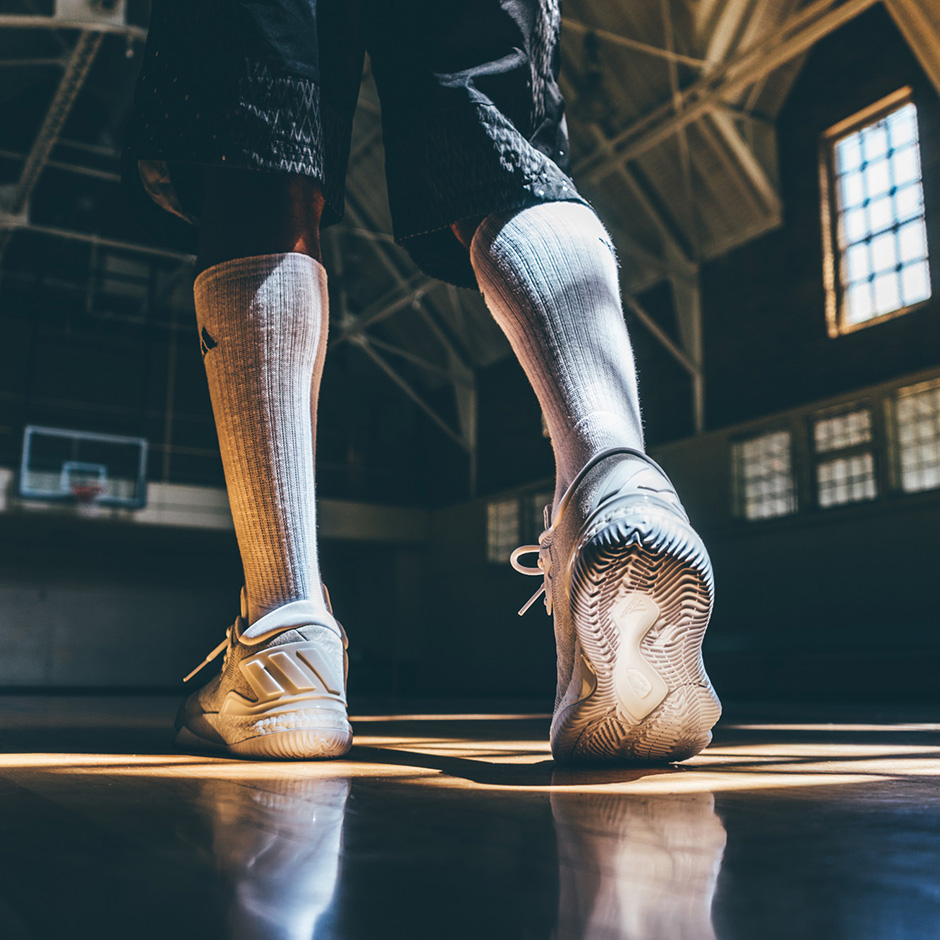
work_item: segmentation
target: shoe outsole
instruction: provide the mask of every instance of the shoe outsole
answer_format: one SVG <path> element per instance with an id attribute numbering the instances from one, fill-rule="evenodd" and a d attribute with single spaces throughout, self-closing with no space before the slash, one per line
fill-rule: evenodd
<path id="1" fill-rule="evenodd" d="M 347 724 L 347 728 L 300 728 L 270 731 L 259 733 L 236 742 L 228 743 L 208 740 L 183 727 L 176 734 L 176 744 L 186 750 L 203 750 L 245 758 L 264 760 L 316 760 L 342 757 L 350 750 L 353 738 L 352 730 Z"/>
<path id="2" fill-rule="evenodd" d="M 577 543 L 570 567 L 568 589 L 572 620 L 582 655 L 594 678 L 593 692 L 556 714 L 550 735 L 554 759 L 567 763 L 606 762 L 662 763 L 684 760 L 700 752 L 711 741 L 711 731 L 722 710 L 702 663 L 701 646 L 712 608 L 713 577 L 706 549 L 697 534 L 677 516 L 645 501 L 625 501 L 589 521 Z"/>

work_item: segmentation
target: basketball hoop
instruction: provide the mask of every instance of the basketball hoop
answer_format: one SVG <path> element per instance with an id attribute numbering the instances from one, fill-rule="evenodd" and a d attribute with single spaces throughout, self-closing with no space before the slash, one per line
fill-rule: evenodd
<path id="1" fill-rule="evenodd" d="M 82 481 L 75 481 L 71 484 L 70 491 L 75 503 L 77 514 L 85 517 L 97 515 L 99 508 L 96 503 L 105 489 L 99 481 L 93 480 L 84 480 Z"/>

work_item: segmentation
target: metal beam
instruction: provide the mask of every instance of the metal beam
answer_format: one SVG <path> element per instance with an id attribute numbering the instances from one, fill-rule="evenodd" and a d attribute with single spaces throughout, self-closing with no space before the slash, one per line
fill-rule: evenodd
<path id="1" fill-rule="evenodd" d="M 693 383 L 693 420 L 696 433 L 701 433 L 705 426 L 704 398 L 705 394 L 703 336 L 703 316 L 700 283 L 699 277 L 673 276 L 671 280 L 674 302 L 683 347 L 687 352 L 695 368 L 691 372 Z"/>
<path id="2" fill-rule="evenodd" d="M 32 29 L 75 30 L 102 35 L 106 33 L 121 34 L 144 41 L 147 35 L 147 29 L 131 25 L 103 21 L 83 20 L 73 21 L 54 16 L 2 14 L 0 18 L 0 28 L 21 28 Z"/>
<path id="3" fill-rule="evenodd" d="M 595 182 L 621 165 L 640 156 L 748 87 L 763 77 L 804 52 L 826 35 L 848 22 L 881 0 L 845 0 L 832 9 L 835 0 L 817 0 L 789 20 L 767 40 L 710 73 L 681 92 L 681 105 L 677 111 L 673 101 L 664 102 L 626 128 L 610 141 L 611 153 L 589 156 L 574 169 L 578 178 Z"/>
<path id="4" fill-rule="evenodd" d="M 697 259 L 699 251 L 699 229 L 696 216 L 696 207 L 693 178 L 691 153 L 688 142 L 687 130 L 684 126 L 678 133 L 679 157 L 685 191 L 687 219 L 687 230 L 691 244 L 693 258 Z M 669 50 L 674 49 L 675 39 L 669 0 L 661 0 L 660 4 L 666 45 Z M 669 61 L 668 66 L 670 89 L 674 105 L 677 110 L 681 108 L 681 95 L 679 87 L 678 68 L 676 61 Z"/>
<path id="5" fill-rule="evenodd" d="M 885 0 L 885 5 L 900 31 L 938 92 L 940 94 L 940 11 L 935 0 Z"/>
<path id="6" fill-rule="evenodd" d="M 14 218 L 22 218 L 26 212 L 30 197 L 92 65 L 103 40 L 103 34 L 84 30 L 79 36 L 30 152 L 27 156 L 10 199 L 3 207 L 3 211 Z M 0 264 L 12 235 L 12 229 L 8 228 L 0 232 Z"/>
<path id="7" fill-rule="evenodd" d="M 381 239 L 370 243 L 380 262 L 404 292 L 404 296 L 355 317 L 347 316 L 344 330 L 334 343 L 354 341 L 447 436 L 467 452 L 470 460 L 470 476 L 471 492 L 475 486 L 476 470 L 476 392 L 475 375 L 464 357 L 422 305 L 423 297 L 438 284 L 418 271 L 407 277 L 401 270 L 401 262 L 390 244 Z M 429 330 L 444 350 L 448 363 L 447 373 L 456 399 L 460 433 L 455 432 L 409 383 L 377 351 L 375 342 L 363 330 L 410 305 L 418 310 Z M 351 221 L 362 230 L 375 223 L 375 218 L 366 218 L 362 208 L 356 208 L 354 194 L 347 201 L 347 212 Z M 412 354 L 412 362 L 418 358 Z"/>
<path id="8" fill-rule="evenodd" d="M 399 311 L 420 301 L 421 292 L 430 282 L 421 275 L 417 275 L 411 287 L 393 293 L 393 299 L 381 300 L 368 308 L 363 313 L 356 316 L 348 315 L 346 319 L 349 322 L 340 324 L 340 335 L 330 342 L 331 347 L 357 338 L 366 328 L 391 316 Z"/>
<path id="9" fill-rule="evenodd" d="M 407 381 L 372 347 L 370 338 L 364 334 L 360 334 L 352 339 L 356 344 L 449 438 L 467 452 L 471 452 L 472 443 L 464 440 L 462 436 L 454 431 Z"/>
<path id="10" fill-rule="evenodd" d="M 653 223 L 664 242 L 667 261 L 671 265 L 677 265 L 688 271 L 697 271 L 697 267 L 688 250 L 679 239 L 670 224 L 655 205 L 650 196 L 633 173 L 623 165 L 617 169 L 648 217 Z"/>
<path id="11" fill-rule="evenodd" d="M 111 182 L 120 182 L 121 178 L 119 174 L 109 171 L 47 159 L 44 165 L 47 167 Z M 29 155 L 0 148 L 0 158 L 22 161 L 26 160 Z"/>
<path id="12" fill-rule="evenodd" d="M 383 239 L 373 246 L 380 261 L 402 290 L 409 292 L 413 303 L 419 304 L 424 296 L 439 283 L 417 271 L 408 278 L 400 271 L 398 259 L 388 249 L 395 244 L 393 240 L 387 245 Z M 466 360 L 432 319 L 428 325 L 448 356 L 462 362 Z M 352 332 L 363 329 L 376 321 L 376 314 L 363 313 L 359 316 L 350 328 Z M 353 221 L 362 226 L 364 221 L 359 211 L 353 206 L 347 206 L 347 212 Z M 391 314 L 407 307 L 407 303 L 395 303 L 394 310 L 382 315 L 382 319 Z"/>
<path id="13" fill-rule="evenodd" d="M 67 62 L 66 58 L 61 58 L 7 59 L 0 60 L 0 68 L 17 67 L 64 67 Z"/>
<path id="14" fill-rule="evenodd" d="M 682 367 L 694 376 L 698 370 L 698 366 L 669 336 L 655 320 L 638 302 L 632 295 L 624 293 L 624 304 L 660 342 Z"/>
<path id="15" fill-rule="evenodd" d="M 755 0 L 725 0 L 717 12 L 708 40 L 705 56 L 710 66 L 714 67 L 726 60 L 739 45 L 743 31 L 750 20 Z"/>
<path id="16" fill-rule="evenodd" d="M 392 355 L 397 356 L 409 362 L 428 373 L 448 381 L 461 381 L 455 377 L 452 371 L 429 361 L 411 351 L 385 341 L 373 336 L 368 336 L 369 343 L 375 348 Z"/>
<path id="17" fill-rule="evenodd" d="M 776 187 L 750 147 L 741 135 L 731 116 L 723 110 L 718 109 L 709 113 L 708 119 L 698 125 L 703 135 L 721 156 L 725 159 L 725 147 L 730 154 L 736 167 L 742 171 L 752 191 L 756 196 L 761 207 L 776 219 L 782 218 L 782 200 Z M 711 126 L 717 131 L 721 141 L 715 139 Z"/>
<path id="18" fill-rule="evenodd" d="M 637 52 L 676 63 L 680 63 L 697 68 L 702 68 L 710 64 L 705 60 L 679 53 L 671 49 L 665 49 L 635 40 L 613 32 L 577 21 L 567 17 L 562 17 L 562 24 L 564 28 L 583 33 L 590 33 L 607 42 Z"/>
<path id="19" fill-rule="evenodd" d="M 697 268 L 686 247 L 682 244 L 673 227 L 664 217 L 633 173 L 624 165 L 617 161 L 616 168 L 622 179 L 631 191 L 646 215 L 656 228 L 666 248 L 667 263 L 678 263 L 688 271 L 696 271 Z M 589 128 L 597 148 L 607 154 L 612 156 L 611 143 L 596 125 L 590 124 Z M 572 98 L 569 94 L 570 88 L 565 89 L 566 98 Z"/>
<path id="20" fill-rule="evenodd" d="M 194 255 L 168 249 L 132 243 L 95 234 L 26 222 L 16 218 L 4 218 L 0 215 L 0 240 L 10 232 L 20 230 L 62 239 L 80 241 L 93 244 L 98 246 L 190 263 L 195 259 Z"/>

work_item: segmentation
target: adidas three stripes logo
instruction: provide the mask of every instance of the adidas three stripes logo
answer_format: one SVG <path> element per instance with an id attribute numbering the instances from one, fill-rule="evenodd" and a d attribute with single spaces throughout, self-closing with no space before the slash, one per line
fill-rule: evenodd
<path id="1" fill-rule="evenodd" d="M 318 692 L 325 696 L 343 698 L 343 684 L 341 676 L 337 677 L 314 646 L 308 643 L 300 642 L 285 645 L 261 652 L 241 662 L 239 668 L 255 694 L 259 703 L 286 695 L 293 695 L 308 692 Z"/>

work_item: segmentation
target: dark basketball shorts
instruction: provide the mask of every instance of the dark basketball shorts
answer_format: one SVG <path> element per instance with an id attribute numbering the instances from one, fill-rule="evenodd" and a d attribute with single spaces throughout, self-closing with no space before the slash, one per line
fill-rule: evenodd
<path id="1" fill-rule="evenodd" d="M 558 86 L 559 0 L 153 0 L 151 26 L 126 137 L 124 177 L 132 208 L 146 225 L 161 230 L 184 249 L 194 250 L 206 167 L 229 167 L 308 176 L 320 181 L 325 201 L 323 225 L 341 220 L 352 122 L 367 50 L 381 101 L 386 177 L 395 237 L 424 272 L 460 286 L 476 285 L 466 250 L 448 228 L 454 222 L 551 201 L 582 201 L 567 173 L 569 160 L 563 101 Z"/>

